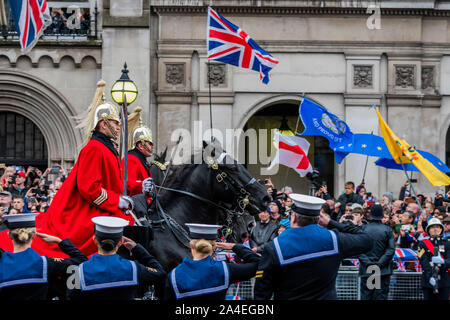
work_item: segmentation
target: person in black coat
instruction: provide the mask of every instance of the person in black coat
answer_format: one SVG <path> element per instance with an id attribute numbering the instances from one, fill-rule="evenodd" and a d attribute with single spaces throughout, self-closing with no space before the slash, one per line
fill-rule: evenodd
<path id="1" fill-rule="evenodd" d="M 221 226 L 216 225 L 194 224 L 185 224 L 189 227 L 191 240 L 190 245 L 193 258 L 192 260 L 186 257 L 177 267 L 172 270 L 167 278 L 166 282 L 164 300 L 184 300 L 193 301 L 216 300 L 225 300 L 226 294 L 230 284 L 248 280 L 254 277 L 261 257 L 241 244 L 225 243 L 216 243 L 217 231 Z M 232 250 L 245 264 L 234 264 L 223 261 L 216 261 L 211 257 L 216 247 L 227 250 Z"/>
<path id="2" fill-rule="evenodd" d="M 345 183 L 345 193 L 339 196 L 339 197 L 336 202 L 335 206 L 335 210 L 339 211 L 338 212 L 337 221 L 339 221 L 340 217 L 345 214 L 345 209 L 346 205 L 351 203 L 352 204 L 357 203 L 361 205 L 362 206 L 364 205 L 364 201 L 361 196 L 354 192 L 355 191 L 355 187 L 353 182 L 349 181 Z"/>
<path id="3" fill-rule="evenodd" d="M 89 260 L 80 264 L 75 276 L 74 281 L 67 291 L 67 296 L 69 300 L 131 300 L 137 297 L 138 289 L 142 286 L 147 286 L 154 285 L 157 297 L 162 297 L 164 281 L 166 274 L 160 263 L 142 246 L 123 236 L 123 228 L 128 225 L 128 221 L 120 218 L 107 216 L 92 217 L 92 220 L 95 224 L 95 236 L 94 241 L 98 247 L 98 253 L 91 256 Z M 124 259 L 117 254 L 118 248 L 123 244 L 132 254 L 136 261 Z"/>
<path id="4" fill-rule="evenodd" d="M 361 300 L 387 300 L 389 291 L 390 279 L 393 271 L 392 268 L 392 261 L 395 251 L 395 240 L 393 234 L 392 228 L 381 223 L 384 215 L 383 213 L 383 209 L 380 204 L 375 204 L 371 207 L 370 214 L 370 219 L 368 224 L 362 226 L 363 230 L 373 239 L 374 243 L 372 250 L 364 254 L 358 256 L 360 263 L 359 271 L 361 292 Z M 375 266 L 379 268 L 380 273 L 380 288 L 368 289 L 368 280 L 370 276 L 374 275 L 374 271 L 368 272 L 367 268 L 370 266 Z"/>
<path id="5" fill-rule="evenodd" d="M 258 214 L 259 219 L 250 234 L 249 240 L 252 250 L 256 253 L 262 254 L 263 251 L 266 244 L 274 239 L 278 234 L 279 226 L 270 219 L 270 215 L 266 210 Z"/>
<path id="6" fill-rule="evenodd" d="M 291 215 L 291 228 L 286 230 L 266 246 L 257 271 L 253 297 L 257 300 L 269 300 L 273 295 L 275 300 L 328 300 L 337 299 L 335 282 L 341 260 L 345 258 L 368 252 L 372 248 L 373 242 L 369 235 L 354 226 L 347 226 L 330 220 L 329 216 L 320 213 L 321 205 L 326 202 L 320 198 L 297 194 L 291 194 L 290 197 L 294 200 L 293 211 Z M 329 231 L 324 227 L 333 228 Z"/>
<path id="7" fill-rule="evenodd" d="M 450 279 L 449 275 L 450 261 L 450 239 L 443 240 L 442 236 L 444 227 L 438 218 L 435 218 L 430 219 L 426 228 L 427 237 L 419 242 L 417 253 L 423 270 L 421 278 L 421 285 L 424 295 L 424 300 L 449 300 Z"/>
<path id="8" fill-rule="evenodd" d="M 23 300 L 44 300 L 53 298 L 49 294 L 49 290 L 58 278 L 65 278 L 67 275 L 67 270 L 69 266 L 76 265 L 88 259 L 82 252 L 75 247 L 69 239 L 62 240 L 56 237 L 36 232 L 34 220 L 37 214 L 31 213 L 26 214 L 5 215 L 6 224 L 9 230 L 9 236 L 13 243 L 14 248 L 13 252 L 4 251 L 0 249 L 0 301 Z M 58 259 L 41 256 L 34 250 L 30 247 L 35 236 L 39 237 L 44 241 L 48 243 L 56 243 L 62 251 L 70 257 L 69 259 Z"/>

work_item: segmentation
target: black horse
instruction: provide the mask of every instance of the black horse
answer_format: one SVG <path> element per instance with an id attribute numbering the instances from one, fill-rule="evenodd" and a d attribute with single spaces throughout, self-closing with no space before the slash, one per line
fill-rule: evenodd
<path id="1" fill-rule="evenodd" d="M 210 145 L 204 144 L 203 153 L 207 149 L 212 150 L 208 163 L 171 165 L 166 160 L 167 149 L 163 154 L 156 156 L 151 167 L 152 178 L 157 186 L 157 198 L 151 204 L 146 212 L 135 210 L 139 220 L 144 214 L 152 226 L 153 236 L 149 249 L 168 272 L 180 263 L 184 257 L 190 256 L 188 229 L 184 223 L 194 223 L 217 224 L 223 225 L 221 238 L 231 242 L 242 242 L 248 235 L 251 224 L 255 222 L 253 217 L 267 208 L 270 198 L 264 187 L 251 176 L 244 166 L 229 157 L 219 144 L 214 142 Z M 137 206 L 143 203 L 143 195 L 138 195 L 133 197 Z"/>

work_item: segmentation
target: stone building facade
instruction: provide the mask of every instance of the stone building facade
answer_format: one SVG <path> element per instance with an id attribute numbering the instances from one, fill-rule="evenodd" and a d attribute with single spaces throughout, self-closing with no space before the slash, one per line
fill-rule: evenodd
<path id="1" fill-rule="evenodd" d="M 319 103 L 346 121 L 354 133 L 369 133 L 380 134 L 376 115 L 371 106 L 376 104 L 394 132 L 419 149 L 431 152 L 449 164 L 450 84 L 450 1 L 425 0 L 417 1 L 349 1 L 155 0 L 104 0 L 88 2 L 92 12 L 96 3 L 98 12 L 98 38 L 81 41 L 40 41 L 30 54 L 22 56 L 16 41 L 0 40 L 0 110 L 19 113 L 33 121 L 42 132 L 48 147 L 48 163 L 62 163 L 69 168 L 76 159 L 81 133 L 75 128 L 73 117 L 87 108 L 98 80 L 102 78 L 110 85 L 119 78 L 122 65 L 125 61 L 139 90 L 139 99 L 130 107 L 143 106 L 145 118 L 152 129 L 158 151 L 175 144 L 177 129 L 184 128 L 194 136 L 202 135 L 210 126 L 210 106 L 212 110 L 213 127 L 226 136 L 226 129 L 272 129 L 278 127 L 283 115 L 291 128 L 302 128 L 297 122 L 298 108 L 303 94 Z M 260 82 L 258 73 L 211 61 L 209 66 L 206 54 L 206 25 L 208 4 L 243 30 L 281 62 L 272 71 L 271 80 L 267 86 Z M 360 183 L 364 172 L 367 188 L 379 197 L 387 189 L 396 193 L 406 179 L 403 172 L 374 166 L 375 158 L 369 157 L 365 171 L 366 156 L 350 154 L 340 166 L 320 139 L 308 138 L 311 143 L 309 156 L 314 165 L 322 169 L 323 177 L 337 196 L 347 180 Z M 308 192 L 309 181 L 298 177 L 295 172 L 280 168 L 279 173 L 270 177 L 276 186 L 289 185 L 299 192 Z M 431 193 L 436 191 L 422 175 L 414 173 L 416 192 Z M 268 163 L 260 160 L 258 164 L 248 164 L 249 169 L 256 178 L 267 178 L 261 170 Z M 247 144 L 244 159 L 248 162 L 252 145 Z M 211 79 L 211 87 L 208 82 L 208 68 Z"/>

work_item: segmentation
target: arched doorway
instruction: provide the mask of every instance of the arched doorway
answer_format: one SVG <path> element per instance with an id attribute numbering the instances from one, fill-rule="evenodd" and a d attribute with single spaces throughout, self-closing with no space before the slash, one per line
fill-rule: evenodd
<path id="1" fill-rule="evenodd" d="M 289 128 L 294 132 L 297 126 L 297 132 L 301 133 L 305 129 L 302 123 L 298 116 L 299 102 L 284 102 L 272 104 L 259 110 L 248 119 L 244 127 L 245 132 L 250 129 L 254 129 L 257 133 L 259 129 L 265 129 L 269 132 L 266 136 L 257 134 L 258 139 L 258 155 L 260 151 L 261 142 L 259 140 L 266 138 L 268 156 L 272 151 L 272 158 L 275 153 L 272 137 L 270 133 L 272 129 L 279 129 L 284 118 Z M 249 171 L 255 178 L 266 179 L 270 177 L 276 188 L 280 189 L 285 186 L 291 186 L 295 192 L 299 193 L 310 194 L 311 182 L 308 178 L 302 178 L 293 170 L 280 164 L 277 174 L 266 176 L 261 174 L 261 167 L 266 167 L 268 166 L 260 163 L 257 164 L 249 162 L 250 155 L 249 154 L 250 150 L 255 150 L 250 147 L 249 143 L 256 143 L 246 139 L 246 166 Z M 304 137 L 310 144 L 310 148 L 308 153 L 308 157 L 313 167 L 319 169 L 320 175 L 317 181 L 326 183 L 330 194 L 334 194 L 334 154 L 328 145 L 328 140 L 319 136 Z"/>
<path id="2" fill-rule="evenodd" d="M 73 166 L 81 143 L 81 132 L 76 127 L 75 118 L 76 114 L 75 110 L 65 97 L 49 84 L 36 77 L 21 71 L 5 69 L 0 71 L 0 112 L 6 115 L 6 120 L 8 116 L 15 121 L 16 129 L 19 122 L 19 131 L 22 122 L 31 129 L 32 125 L 40 133 L 35 136 L 38 139 L 42 136 L 45 141 L 45 147 L 41 146 L 39 150 L 47 153 L 39 156 L 43 164 L 46 158 L 47 160 L 45 167 L 49 167 L 55 164 L 59 164 L 67 169 Z M 23 159 L 29 162 L 29 155 L 25 155 Z M 7 135 L 14 131 L 10 128 L 8 130 Z M 32 137 L 30 132 L 28 139 Z M 40 143 L 37 139 L 36 143 Z"/>
<path id="3" fill-rule="evenodd" d="M 0 164 L 4 164 L 7 166 L 15 165 L 24 166 L 30 166 L 37 167 L 42 170 L 46 168 L 48 164 L 48 153 L 46 141 L 41 131 L 31 120 L 24 116 L 13 112 L 0 112 Z"/>

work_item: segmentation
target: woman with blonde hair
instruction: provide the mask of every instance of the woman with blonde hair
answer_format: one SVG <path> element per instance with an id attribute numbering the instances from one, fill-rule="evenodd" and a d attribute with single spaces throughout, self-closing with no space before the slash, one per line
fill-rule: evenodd
<path id="1" fill-rule="evenodd" d="M 167 300 L 193 299 L 202 300 L 225 300 L 226 293 L 230 284 L 237 282 L 248 280 L 255 276 L 260 258 L 261 257 L 242 244 L 226 243 L 216 243 L 217 235 L 217 231 L 221 226 L 216 225 L 194 224 L 186 224 L 189 228 L 191 241 L 190 246 L 192 255 L 192 259 L 185 257 L 183 262 L 171 271 L 166 281 L 165 298 Z M 231 250 L 242 260 L 246 262 L 243 264 L 233 264 L 222 261 L 216 261 L 211 257 L 216 248 Z"/>
<path id="2" fill-rule="evenodd" d="M 0 250 L 0 301 L 17 300 L 44 300 L 52 297 L 48 295 L 48 291 L 52 283 L 59 277 L 65 277 L 67 274 L 67 268 L 72 265 L 77 265 L 87 259 L 82 252 L 77 249 L 68 239 L 62 240 L 56 237 L 36 232 L 35 225 L 35 217 L 38 215 L 33 213 L 23 214 L 5 215 L 6 224 L 9 230 L 9 236 L 13 244 L 13 252 Z M 71 257 L 70 259 L 54 259 L 41 256 L 31 248 L 32 240 L 37 236 L 47 243 L 57 243 L 63 252 Z"/>

